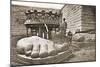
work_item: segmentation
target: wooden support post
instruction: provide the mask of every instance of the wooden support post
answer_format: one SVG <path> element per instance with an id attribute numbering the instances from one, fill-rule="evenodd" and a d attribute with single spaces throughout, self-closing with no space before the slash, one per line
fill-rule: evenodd
<path id="1" fill-rule="evenodd" d="M 32 35 L 32 31 L 31 28 L 28 28 L 28 36 Z"/>
<path id="2" fill-rule="evenodd" d="M 37 36 L 39 36 L 39 32 L 37 30 Z"/>
<path id="3" fill-rule="evenodd" d="M 43 31 L 42 36 L 44 39 L 45 37 L 45 33 Z"/>
<path id="4" fill-rule="evenodd" d="M 31 35 L 32 36 L 33 36 L 33 32 L 31 28 L 30 27 Z"/>
<path id="5" fill-rule="evenodd" d="M 42 32 L 41 31 L 41 27 L 39 25 L 39 37 L 41 37 Z"/>
<path id="6" fill-rule="evenodd" d="M 28 38 L 28 28 L 26 26 L 26 35 Z"/>
<path id="7" fill-rule="evenodd" d="M 55 35 L 56 33 L 56 28 L 54 28 L 55 30 Z"/>
<path id="8" fill-rule="evenodd" d="M 49 37 L 47 38 L 51 39 L 51 30 L 49 30 L 48 35 Z"/>
<path id="9" fill-rule="evenodd" d="M 47 39 L 49 39 L 49 36 L 47 31 Z"/>

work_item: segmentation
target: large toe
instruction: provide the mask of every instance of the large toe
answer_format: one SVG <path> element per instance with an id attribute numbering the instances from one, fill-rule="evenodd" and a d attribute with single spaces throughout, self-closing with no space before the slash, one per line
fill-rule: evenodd
<path id="1" fill-rule="evenodd" d="M 49 42 L 51 43 L 48 43 L 48 55 L 53 56 L 51 55 L 56 55 L 57 53 L 55 46 L 53 42 Z"/>
<path id="2" fill-rule="evenodd" d="M 39 52 L 37 51 L 35 51 L 31 53 L 31 57 L 34 58 L 40 57 L 39 56 Z"/>
<path id="3" fill-rule="evenodd" d="M 31 55 L 32 58 L 40 57 L 39 56 L 40 45 L 38 44 L 34 44 Z"/>
<path id="4" fill-rule="evenodd" d="M 40 50 L 39 55 L 41 58 L 49 56 L 48 55 L 48 49 L 47 44 L 43 43 L 40 45 Z"/>

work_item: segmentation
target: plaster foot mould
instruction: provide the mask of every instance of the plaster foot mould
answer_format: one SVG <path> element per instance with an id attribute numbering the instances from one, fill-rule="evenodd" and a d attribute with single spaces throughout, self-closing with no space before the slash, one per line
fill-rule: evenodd
<path id="1" fill-rule="evenodd" d="M 45 63 L 43 64 L 53 63 L 57 63 L 63 61 L 65 59 L 67 59 L 71 54 L 72 56 L 72 53 L 70 49 L 68 48 L 70 47 L 67 43 L 61 44 L 55 44 L 53 41 L 41 38 L 37 36 L 33 36 L 31 37 L 23 38 L 18 41 L 17 44 L 17 56 L 19 60 L 23 61 L 23 63 L 28 64 L 41 64 Z"/>

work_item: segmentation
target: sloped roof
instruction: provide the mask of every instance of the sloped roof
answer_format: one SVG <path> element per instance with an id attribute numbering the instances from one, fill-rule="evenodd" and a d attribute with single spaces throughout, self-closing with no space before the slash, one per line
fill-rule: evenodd
<path id="1" fill-rule="evenodd" d="M 27 24 L 45 24 L 43 23 L 48 24 L 60 24 L 58 23 L 54 23 L 50 22 L 52 23 L 48 22 L 46 22 L 42 23 L 44 22 L 40 22 L 33 20 L 26 20 L 24 24 L 26 25 Z"/>
<path id="2" fill-rule="evenodd" d="M 26 20 L 24 24 L 39 24 L 42 23 L 37 21 L 31 20 Z"/>

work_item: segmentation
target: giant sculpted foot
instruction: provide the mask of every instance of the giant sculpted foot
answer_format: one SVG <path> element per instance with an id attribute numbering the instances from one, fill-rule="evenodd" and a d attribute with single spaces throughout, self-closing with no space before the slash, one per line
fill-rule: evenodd
<path id="1" fill-rule="evenodd" d="M 17 44 L 17 53 L 20 54 L 27 55 L 25 56 L 30 56 L 32 58 L 39 58 L 37 57 L 43 58 L 49 56 L 53 56 L 58 54 L 59 52 L 67 50 L 68 46 L 68 44 L 54 44 L 54 42 L 49 40 L 44 39 L 37 36 L 33 36 L 31 37 L 23 38 L 18 41 Z"/>

